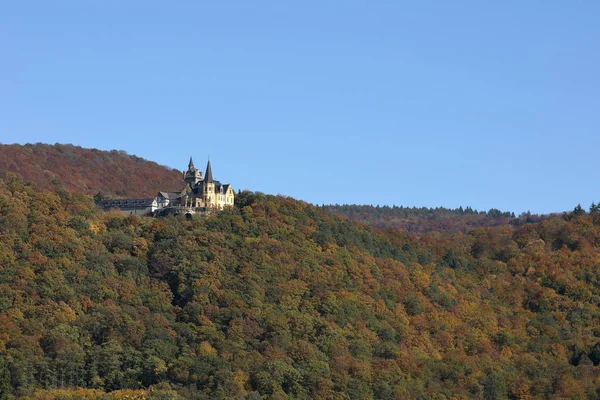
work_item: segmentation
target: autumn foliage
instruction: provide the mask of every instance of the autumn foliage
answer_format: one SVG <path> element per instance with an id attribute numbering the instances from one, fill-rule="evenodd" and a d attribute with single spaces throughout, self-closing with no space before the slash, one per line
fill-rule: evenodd
<path id="1" fill-rule="evenodd" d="M 93 195 L 99 193 L 107 197 L 123 197 L 140 198 L 153 197 L 160 191 L 179 190 L 182 186 L 182 176 L 180 171 L 168 168 L 121 151 L 105 151 L 94 149 L 88 149 L 68 144 L 59 144 L 51 145 L 39 143 L 22 145 L 0 145 L 0 173 L 12 172 L 20 174 L 23 178 L 43 189 L 62 188 L 70 191 Z"/>
<path id="2" fill-rule="evenodd" d="M 0 182 L 0 398 L 55 399 L 71 398 L 246 399 L 469 399 L 598 398 L 600 394 L 600 296 L 600 218 L 596 213 L 546 219 L 541 222 L 476 228 L 455 233 L 433 231 L 416 236 L 399 230 L 382 232 L 348 221 L 320 208 L 289 198 L 242 192 L 234 209 L 204 217 L 151 219 L 96 211 L 90 196 L 60 189 L 44 190 L 9 173 Z"/>

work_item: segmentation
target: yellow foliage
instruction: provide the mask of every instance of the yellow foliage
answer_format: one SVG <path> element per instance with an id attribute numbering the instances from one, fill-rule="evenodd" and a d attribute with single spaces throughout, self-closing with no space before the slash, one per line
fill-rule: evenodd
<path id="1" fill-rule="evenodd" d="M 233 373 L 233 381 L 238 384 L 240 388 L 246 389 L 250 389 L 249 376 L 245 372 L 241 371 L 238 370 Z"/>
<path id="2" fill-rule="evenodd" d="M 15 308 L 11 308 L 6 311 L 6 314 L 10 316 L 13 320 L 22 320 L 24 319 L 24 315 L 22 311 L 19 309 Z"/>
<path id="3" fill-rule="evenodd" d="M 137 257 L 144 257 L 148 254 L 149 247 L 148 243 L 146 239 L 139 237 L 137 237 L 133 239 L 133 247 L 132 254 Z"/>
<path id="4" fill-rule="evenodd" d="M 56 389 L 36 391 L 33 395 L 21 398 L 25 400 L 110 400 L 147 400 L 150 398 L 147 391 L 143 390 L 120 390 L 107 393 L 101 390 L 95 389 L 90 389 L 79 388 L 75 389 Z"/>
<path id="5" fill-rule="evenodd" d="M 245 243 L 248 244 L 257 244 L 261 242 L 261 238 L 249 237 L 245 237 L 244 240 Z"/>
<path id="6" fill-rule="evenodd" d="M 76 314 L 70 306 L 64 302 L 61 301 L 58 305 L 58 307 L 60 311 L 56 316 L 57 320 L 61 322 L 73 322 L 77 319 L 77 315 Z"/>
<path id="7" fill-rule="evenodd" d="M 94 222 L 89 222 L 89 230 L 96 234 L 100 232 L 105 230 L 105 228 L 104 226 Z"/>
<path id="8" fill-rule="evenodd" d="M 154 369 L 154 373 L 158 375 L 165 373 L 168 369 L 167 365 L 165 361 L 156 357 L 153 358 L 157 361 L 156 362 Z"/>
<path id="9" fill-rule="evenodd" d="M 508 358 L 512 357 L 513 353 L 512 352 L 508 346 L 504 346 L 500 352 L 503 357 Z"/>
<path id="10" fill-rule="evenodd" d="M 410 278 L 413 283 L 419 290 L 423 290 L 430 286 L 430 275 L 420 270 L 415 269 L 411 274 Z"/>
<path id="11" fill-rule="evenodd" d="M 202 342 L 201 342 L 197 349 L 197 352 L 199 356 L 212 357 L 216 357 L 217 355 L 217 351 L 209 342 L 205 341 L 204 341 Z"/>

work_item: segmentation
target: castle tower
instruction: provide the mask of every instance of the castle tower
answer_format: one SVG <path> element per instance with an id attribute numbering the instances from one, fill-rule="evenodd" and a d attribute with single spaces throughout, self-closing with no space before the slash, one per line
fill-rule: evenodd
<path id="1" fill-rule="evenodd" d="M 195 167 L 193 163 L 192 157 L 190 157 L 190 160 L 188 166 L 188 170 L 184 172 L 184 180 L 188 185 L 192 187 L 193 186 L 199 182 L 202 181 L 202 173 L 196 168 Z"/>
<path id="2" fill-rule="evenodd" d="M 204 197 L 207 207 L 212 207 L 216 206 L 216 198 L 215 187 L 210 160 L 208 160 L 206 171 L 204 178 Z"/>
<path id="3" fill-rule="evenodd" d="M 213 182 L 213 178 L 211 164 L 209 159 L 208 161 L 204 181 L 208 183 L 208 182 L 212 183 Z"/>

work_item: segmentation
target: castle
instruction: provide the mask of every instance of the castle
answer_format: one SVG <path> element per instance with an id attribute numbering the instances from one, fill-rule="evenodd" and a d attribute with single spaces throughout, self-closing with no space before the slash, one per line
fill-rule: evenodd
<path id="1" fill-rule="evenodd" d="M 187 171 L 183 171 L 184 188 L 178 192 L 159 192 L 154 198 L 134 199 L 108 199 L 100 201 L 98 205 L 106 211 L 116 210 L 126 214 L 155 216 L 171 214 L 182 214 L 190 215 L 196 213 L 215 211 L 233 206 L 235 197 L 231 184 L 224 184 L 213 179 L 212 168 L 209 159 L 204 176 L 194 165 L 191 156 Z"/>
<path id="2" fill-rule="evenodd" d="M 223 184 L 213 179 L 212 170 L 210 160 L 208 161 L 204 178 L 202 176 L 202 172 L 195 168 L 191 156 L 188 166 L 188 170 L 184 172 L 184 179 L 186 185 L 180 195 L 180 201 L 181 205 L 210 209 L 222 209 L 228 206 L 233 206 L 234 202 L 234 193 L 230 184 Z"/>

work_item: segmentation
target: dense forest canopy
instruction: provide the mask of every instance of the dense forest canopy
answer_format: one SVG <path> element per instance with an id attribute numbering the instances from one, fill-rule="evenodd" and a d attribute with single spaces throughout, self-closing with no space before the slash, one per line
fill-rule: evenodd
<path id="1" fill-rule="evenodd" d="M 430 231 L 415 235 L 399 230 L 377 231 L 292 198 L 242 192 L 234 209 L 190 220 L 176 217 L 153 219 L 97 211 L 90 196 L 58 188 L 43 189 L 9 173 L 0 179 L 0 398 L 59 399 L 83 398 L 232 399 L 464 399 L 600 398 L 600 331 L 598 286 L 600 282 L 600 215 L 597 209 L 516 225 L 480 227 L 457 233 Z"/>
<path id="2" fill-rule="evenodd" d="M 88 149 L 68 144 L 57 144 L 53 145 L 37 143 L 21 145 L 16 144 L 8 145 L 0 144 L 0 173 L 12 172 L 20 174 L 26 180 L 35 183 L 39 188 L 49 189 L 57 187 L 85 194 L 101 194 L 107 197 L 121 197 L 142 198 L 153 197 L 160 191 L 182 189 L 182 176 L 181 172 L 121 151 L 104 151 L 96 149 Z"/>

